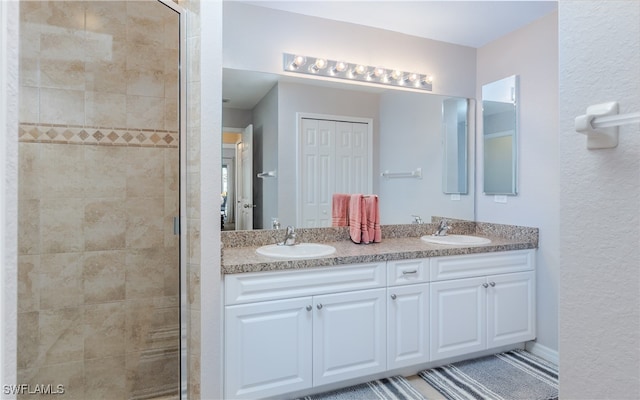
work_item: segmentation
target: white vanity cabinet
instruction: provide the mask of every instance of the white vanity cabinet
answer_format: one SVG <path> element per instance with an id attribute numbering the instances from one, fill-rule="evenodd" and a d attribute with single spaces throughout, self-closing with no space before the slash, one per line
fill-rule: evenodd
<path id="1" fill-rule="evenodd" d="M 432 258 L 431 263 L 430 303 L 431 325 L 430 350 L 432 361 L 456 356 L 510 344 L 524 342 L 535 338 L 535 254 L 533 250 L 506 252 Z"/>
<path id="2" fill-rule="evenodd" d="M 389 286 L 387 290 L 387 369 L 390 370 L 429 362 L 429 283 L 429 259 L 416 259 L 412 260 L 388 261 L 387 266 L 387 280 Z"/>
<path id="3" fill-rule="evenodd" d="M 225 281 L 225 398 L 259 398 L 276 396 L 325 384 L 386 371 L 386 263 L 376 263 L 307 270 L 281 271 L 227 275 Z"/>
<path id="4" fill-rule="evenodd" d="M 225 389 L 225 398 L 239 399 L 277 397 L 343 381 L 395 373 L 411 368 L 422 369 L 431 362 L 505 346 L 518 344 L 535 338 L 535 249 L 344 265 L 340 266 L 225 275 Z"/>

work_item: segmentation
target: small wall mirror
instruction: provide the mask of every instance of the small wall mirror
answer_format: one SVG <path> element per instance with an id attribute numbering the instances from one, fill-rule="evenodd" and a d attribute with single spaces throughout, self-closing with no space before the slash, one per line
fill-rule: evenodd
<path id="1" fill-rule="evenodd" d="M 517 149 L 518 115 L 518 76 L 514 75 L 482 86 L 482 94 L 483 138 L 484 193 L 490 195 L 517 195 Z"/>
<path id="2" fill-rule="evenodd" d="M 443 100 L 442 111 L 443 122 L 442 126 L 443 142 L 443 192 L 446 194 L 467 194 L 468 190 L 467 179 L 468 125 L 468 120 L 469 100 L 462 98 L 448 98 Z"/>

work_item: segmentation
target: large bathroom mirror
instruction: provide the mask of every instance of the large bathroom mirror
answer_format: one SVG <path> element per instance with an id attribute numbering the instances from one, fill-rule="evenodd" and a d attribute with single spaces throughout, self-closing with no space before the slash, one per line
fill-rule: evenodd
<path id="1" fill-rule="evenodd" d="M 467 177 L 473 176 L 473 122 L 466 117 L 475 113 L 473 100 L 391 88 L 370 86 L 223 68 L 223 180 L 221 212 L 224 230 L 247 229 L 271 229 L 275 218 L 283 226 L 310 227 L 323 225 L 311 225 L 300 222 L 300 187 L 304 187 L 300 158 L 300 115 L 328 116 L 338 120 L 371 120 L 370 166 L 371 192 L 380 195 L 381 224 L 407 224 L 416 221 L 416 216 L 428 223 L 433 215 L 474 220 L 473 181 Z M 243 174 L 241 143 L 249 126 L 252 132 L 251 174 Z M 242 203 L 238 189 L 247 192 L 247 179 L 251 184 L 251 195 L 242 195 L 253 200 Z M 310 187 L 304 190 L 320 190 L 320 187 Z"/>
<path id="2" fill-rule="evenodd" d="M 518 76 L 514 75 L 500 80 L 483 85 L 482 90 L 483 142 L 483 161 L 484 169 L 483 192 L 488 195 L 517 195 L 517 148 L 518 126 Z"/>

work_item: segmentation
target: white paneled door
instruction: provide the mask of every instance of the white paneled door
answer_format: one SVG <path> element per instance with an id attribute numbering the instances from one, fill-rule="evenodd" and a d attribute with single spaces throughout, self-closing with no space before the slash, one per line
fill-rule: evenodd
<path id="1" fill-rule="evenodd" d="M 333 193 L 370 193 L 372 185 L 371 156 L 371 123 L 309 118 L 300 118 L 300 175 L 298 192 L 301 204 L 298 225 L 302 227 L 331 227 L 331 202 Z"/>

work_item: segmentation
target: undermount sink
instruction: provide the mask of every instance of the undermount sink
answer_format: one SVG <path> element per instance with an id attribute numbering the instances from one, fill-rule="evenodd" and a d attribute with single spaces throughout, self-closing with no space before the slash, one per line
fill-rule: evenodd
<path id="1" fill-rule="evenodd" d="M 299 243 L 301 244 L 290 245 L 276 245 L 276 244 L 259 247 L 256 251 L 258 254 L 270 257 L 281 258 L 309 258 L 325 256 L 332 254 L 337 250 L 333 246 L 316 243 Z"/>
<path id="2" fill-rule="evenodd" d="M 467 235 L 463 235 L 447 234 L 449 235 L 442 236 L 426 235 L 421 237 L 421 241 L 422 240 L 429 243 L 439 244 L 454 245 L 478 245 L 487 244 L 491 242 L 491 240 L 487 238 Z"/>

